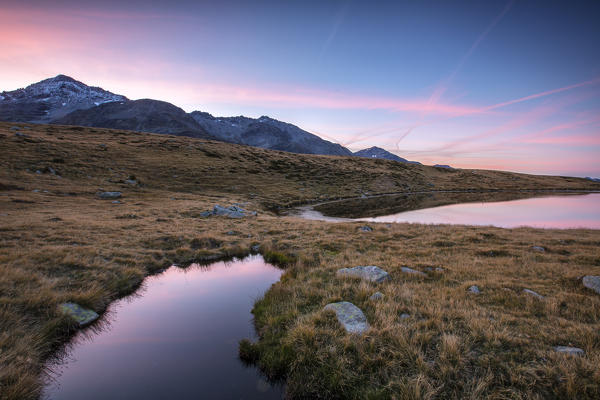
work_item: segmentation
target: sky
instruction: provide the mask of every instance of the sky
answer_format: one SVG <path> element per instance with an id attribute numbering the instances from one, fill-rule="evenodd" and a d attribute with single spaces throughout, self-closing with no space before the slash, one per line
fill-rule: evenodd
<path id="1" fill-rule="evenodd" d="M 600 177 L 600 1 L 505 0 L 473 1 L 310 1 L 148 1 L 0 0 L 0 90 L 13 90 L 62 73 L 90 85 L 99 86 L 132 99 L 149 98 L 168 101 L 188 111 L 199 110 L 218 116 L 268 116 L 291 123 L 354 151 L 375 145 L 406 158 L 428 164 L 447 164 L 460 168 L 488 168 L 540 174 Z"/>

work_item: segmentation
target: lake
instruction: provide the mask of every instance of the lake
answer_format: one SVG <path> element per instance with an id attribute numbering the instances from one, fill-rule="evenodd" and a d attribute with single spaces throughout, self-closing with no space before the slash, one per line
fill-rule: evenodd
<path id="1" fill-rule="evenodd" d="M 344 200 L 297 208 L 297 214 L 304 218 L 335 222 L 344 221 L 359 221 L 392 223 L 397 222 L 436 224 L 491 225 L 499 227 L 510 228 L 525 226 L 540 228 L 583 228 L 600 229 L 600 193 L 542 193 L 520 192 L 468 193 L 449 192 L 445 193 L 420 193 L 399 195 L 377 196 L 369 198 Z"/>
<path id="2" fill-rule="evenodd" d="M 251 310 L 256 299 L 281 277 L 282 270 L 266 263 L 258 254 L 230 262 L 219 262 L 208 266 L 192 265 L 184 269 L 173 266 L 161 274 L 147 278 L 136 294 L 113 303 L 99 322 L 78 333 L 61 361 L 50 366 L 52 379 L 45 389 L 44 398 L 51 399 L 267 399 L 282 399 L 283 387 L 270 385 L 254 367 L 247 367 L 238 358 L 238 342 L 244 338 L 256 339 Z"/>

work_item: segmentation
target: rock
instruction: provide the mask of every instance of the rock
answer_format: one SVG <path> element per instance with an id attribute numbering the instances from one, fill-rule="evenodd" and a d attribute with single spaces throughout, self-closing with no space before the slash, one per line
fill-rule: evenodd
<path id="1" fill-rule="evenodd" d="M 410 318 L 410 314 L 404 313 L 402 313 L 399 318 L 402 320 Z"/>
<path id="2" fill-rule="evenodd" d="M 59 309 L 63 314 L 67 315 L 73 319 L 82 327 L 96 320 L 99 316 L 96 312 L 82 307 L 75 303 L 64 303 L 59 305 Z"/>
<path id="3" fill-rule="evenodd" d="M 122 194 L 121 192 L 100 192 L 96 195 L 101 199 L 116 199 L 121 198 Z"/>
<path id="4" fill-rule="evenodd" d="M 373 228 L 369 227 L 371 226 L 366 225 L 365 226 L 361 226 L 359 229 L 360 231 L 365 232 L 369 232 L 373 231 Z"/>
<path id="5" fill-rule="evenodd" d="M 126 183 L 132 185 L 136 185 L 138 184 L 137 180 L 128 179 L 124 181 Z"/>
<path id="6" fill-rule="evenodd" d="M 110 203 L 114 204 L 120 204 L 122 203 L 118 200 L 115 200 Z"/>
<path id="7" fill-rule="evenodd" d="M 212 213 L 211 211 L 205 211 L 199 214 L 201 215 L 199 216 L 204 217 L 209 217 L 213 214 Z"/>
<path id="8" fill-rule="evenodd" d="M 544 296 L 541 295 L 536 292 L 529 289 L 523 289 L 523 292 L 531 295 L 539 299 L 544 299 Z"/>
<path id="9" fill-rule="evenodd" d="M 12 131 L 19 131 L 20 129 L 21 128 L 17 126 L 13 126 L 9 128 L 11 132 Z"/>
<path id="10" fill-rule="evenodd" d="M 255 245 L 251 246 L 251 251 L 257 253 L 260 251 L 260 245 Z"/>
<path id="11" fill-rule="evenodd" d="M 374 301 L 383 299 L 384 297 L 384 296 L 380 291 L 376 292 L 369 297 L 369 299 Z"/>
<path id="12" fill-rule="evenodd" d="M 600 276 L 584 276 L 582 280 L 583 285 L 587 288 L 592 290 L 597 293 L 600 294 Z"/>
<path id="13" fill-rule="evenodd" d="M 545 248 L 540 246 L 532 246 L 531 249 L 538 252 L 545 252 Z"/>
<path id="14" fill-rule="evenodd" d="M 364 314 L 360 309 L 350 302 L 343 301 L 341 302 L 327 304 L 324 308 L 324 310 L 331 310 L 335 311 L 338 320 L 347 332 L 352 333 L 361 334 L 365 332 L 369 327 L 368 323 Z"/>
<path id="15" fill-rule="evenodd" d="M 403 266 L 402 268 L 401 266 L 401 271 L 405 273 L 417 275 L 422 276 L 426 276 L 426 274 L 420 271 L 415 270 L 411 268 Z"/>
<path id="16" fill-rule="evenodd" d="M 583 356 L 585 354 L 584 350 L 583 350 L 579 348 L 567 346 L 555 346 L 554 349 L 555 351 L 566 354 L 571 355 Z"/>
<path id="17" fill-rule="evenodd" d="M 224 216 L 231 218 L 242 218 L 248 216 L 255 216 L 258 214 L 255 212 L 251 212 L 247 211 L 242 208 L 237 206 L 223 207 L 217 204 L 213 208 L 211 215 Z"/>
<path id="18" fill-rule="evenodd" d="M 423 269 L 427 272 L 443 272 L 444 270 L 443 268 L 439 267 L 427 267 Z"/>
<path id="19" fill-rule="evenodd" d="M 476 294 L 480 294 L 480 290 L 478 286 L 477 285 L 473 285 L 468 288 L 468 291 Z"/>
<path id="20" fill-rule="evenodd" d="M 388 273 L 382 269 L 376 266 L 358 266 L 356 267 L 339 269 L 337 272 L 337 275 L 356 277 L 372 282 L 380 283 L 390 278 Z"/>

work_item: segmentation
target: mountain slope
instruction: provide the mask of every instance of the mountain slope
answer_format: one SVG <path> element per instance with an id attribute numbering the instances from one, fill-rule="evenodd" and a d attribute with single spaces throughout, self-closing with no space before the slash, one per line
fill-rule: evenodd
<path id="1" fill-rule="evenodd" d="M 189 114 L 183 110 L 167 102 L 148 99 L 131 101 L 106 103 L 89 109 L 76 111 L 52 122 L 56 124 L 67 125 L 75 125 L 130 130 L 136 131 L 168 134 L 201 138 L 217 138 L 207 133 Z"/>
<path id="2" fill-rule="evenodd" d="M 30 85 L 23 89 L 0 93 L 0 120 L 8 120 L 16 122 L 22 122 L 45 123 L 64 116 L 76 110 L 86 109 L 110 102 L 121 102 L 129 100 L 124 96 L 115 94 L 98 87 L 91 87 L 64 75 L 60 75 Z"/>
<path id="3" fill-rule="evenodd" d="M 354 156 L 368 158 L 375 158 L 386 159 L 405 163 L 416 164 L 420 164 L 419 162 L 413 161 L 409 161 L 383 149 L 379 147 L 373 146 L 373 147 L 366 149 L 361 150 L 353 153 Z"/>
<path id="4" fill-rule="evenodd" d="M 307 154 L 337 155 L 348 156 L 353 155 L 350 151 L 342 146 L 325 140 L 294 125 L 276 120 L 265 116 L 255 119 L 242 116 L 234 117 L 215 117 L 205 112 L 195 111 L 190 114 L 208 133 L 225 141 L 270 149 Z"/>

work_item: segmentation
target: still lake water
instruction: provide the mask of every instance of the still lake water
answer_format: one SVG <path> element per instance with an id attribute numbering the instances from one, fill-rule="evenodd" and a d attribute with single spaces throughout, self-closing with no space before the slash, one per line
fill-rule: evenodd
<path id="1" fill-rule="evenodd" d="M 309 207 L 300 210 L 300 216 L 310 219 L 316 219 L 328 221 L 344 221 L 353 220 L 373 222 L 399 222 L 435 224 L 493 225 L 499 227 L 511 228 L 525 226 L 541 228 L 583 228 L 600 229 L 600 193 L 591 193 L 587 194 L 550 195 L 543 197 L 536 197 L 506 201 L 491 201 L 471 202 L 439 206 L 435 207 L 411 210 L 371 217 L 364 216 L 367 210 L 360 210 L 361 218 L 342 218 L 328 217 Z M 343 202 L 339 202 L 338 207 L 344 207 Z M 357 210 L 356 202 L 352 205 Z"/>
<path id="2" fill-rule="evenodd" d="M 79 333 L 64 360 L 51 368 L 55 379 L 46 386 L 45 399 L 281 399 L 283 387 L 269 385 L 255 368 L 244 366 L 238 358 L 238 341 L 244 338 L 256 339 L 251 310 L 255 300 L 280 278 L 282 270 L 265 263 L 260 255 L 230 262 L 220 262 L 206 266 L 193 265 L 185 269 L 172 267 L 161 274 L 147 278 L 142 288 L 134 295 L 114 303 L 98 324 Z"/>

